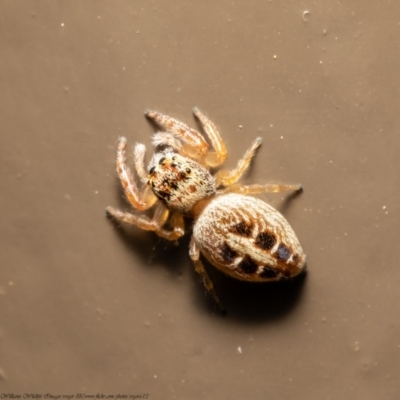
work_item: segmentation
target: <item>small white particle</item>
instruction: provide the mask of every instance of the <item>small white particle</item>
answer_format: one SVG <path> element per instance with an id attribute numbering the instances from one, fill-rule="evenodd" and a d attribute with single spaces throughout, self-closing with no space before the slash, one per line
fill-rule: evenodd
<path id="1" fill-rule="evenodd" d="M 154 379 L 157 379 L 157 375 L 154 375 Z"/>
<path id="2" fill-rule="evenodd" d="M 242 129 L 243 127 L 243 125 L 239 125 L 239 129 Z"/>
<path id="3" fill-rule="evenodd" d="M 387 208 L 385 205 L 381 208 L 384 210 Z"/>
<path id="4" fill-rule="evenodd" d="M 276 59 L 277 59 L 277 55 L 274 55 L 273 58 Z"/>
<path id="5" fill-rule="evenodd" d="M 61 27 L 64 27 L 66 25 L 63 23 L 61 23 Z"/>
<path id="6" fill-rule="evenodd" d="M 310 16 L 310 12 L 309 10 L 305 10 L 302 14 L 302 17 L 303 21 L 307 22 L 308 20 L 309 14 Z"/>
<path id="7" fill-rule="evenodd" d="M 283 139 L 285 137 L 281 136 L 280 139 Z"/>
<path id="8" fill-rule="evenodd" d="M 242 354 L 242 350 L 241 346 L 238 346 L 237 350 L 239 354 Z"/>

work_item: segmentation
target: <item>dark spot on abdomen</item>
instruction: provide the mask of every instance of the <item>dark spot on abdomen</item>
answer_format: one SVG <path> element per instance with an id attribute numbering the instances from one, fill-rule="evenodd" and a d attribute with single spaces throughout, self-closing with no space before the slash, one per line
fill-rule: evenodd
<path id="1" fill-rule="evenodd" d="M 258 267 L 257 263 L 250 257 L 246 255 L 243 259 L 239 264 L 238 266 L 241 270 L 244 273 L 249 274 L 253 274 L 257 271 Z"/>
<path id="2" fill-rule="evenodd" d="M 253 229 L 253 225 L 245 223 L 244 221 L 232 226 L 230 229 L 231 232 L 234 233 L 238 234 L 244 237 L 248 237 L 250 236 Z"/>
<path id="3" fill-rule="evenodd" d="M 270 250 L 275 245 L 276 241 L 276 237 L 272 234 L 268 232 L 260 232 L 257 236 L 255 241 L 255 245 L 265 250 Z"/>
<path id="4" fill-rule="evenodd" d="M 276 253 L 278 259 L 283 261 L 287 261 L 290 257 L 291 256 L 291 252 L 289 248 L 283 244 L 280 244 Z"/>
<path id="5" fill-rule="evenodd" d="M 232 249 L 227 243 L 224 243 L 224 244 L 221 249 L 221 255 L 223 259 L 226 263 L 232 263 L 237 256 L 237 252 Z"/>
<path id="6" fill-rule="evenodd" d="M 278 273 L 275 269 L 268 267 L 264 266 L 266 267 L 263 267 L 261 272 L 259 275 L 260 277 L 265 278 L 275 278 L 278 274 Z"/>

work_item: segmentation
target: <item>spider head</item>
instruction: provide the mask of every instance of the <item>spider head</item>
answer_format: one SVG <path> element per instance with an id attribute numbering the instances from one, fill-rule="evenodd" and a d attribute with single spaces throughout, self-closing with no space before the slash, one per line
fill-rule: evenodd
<path id="1" fill-rule="evenodd" d="M 209 171 L 196 162 L 167 149 L 162 152 L 155 154 L 149 166 L 149 175 L 148 184 L 152 189 L 155 195 L 172 210 L 188 213 L 196 203 L 205 198 L 212 196 L 216 191 L 215 181 Z"/>

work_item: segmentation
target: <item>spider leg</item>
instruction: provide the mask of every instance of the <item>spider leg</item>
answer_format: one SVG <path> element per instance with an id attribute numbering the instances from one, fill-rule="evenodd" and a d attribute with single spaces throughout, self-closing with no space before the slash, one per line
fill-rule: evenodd
<path id="1" fill-rule="evenodd" d="M 159 236 L 171 241 L 176 240 L 184 234 L 184 224 L 182 215 L 181 218 L 172 216 L 173 222 L 172 221 L 173 228 L 170 232 L 162 227 L 167 221 L 169 215 L 169 211 L 162 203 L 158 203 L 155 209 L 152 219 L 150 219 L 146 216 L 141 216 L 121 211 L 107 206 L 106 212 L 109 217 L 113 217 L 117 221 L 137 226 L 141 229 L 149 231 L 153 231 Z"/>
<path id="2" fill-rule="evenodd" d="M 118 139 L 117 150 L 117 155 L 116 166 L 117 172 L 126 196 L 131 205 L 136 209 L 140 211 L 146 210 L 150 208 L 157 200 L 156 196 L 152 192 L 147 186 L 140 195 L 136 182 L 135 182 L 131 171 L 126 163 L 126 151 L 127 141 L 125 137 L 121 137 Z"/>
<path id="3" fill-rule="evenodd" d="M 183 156 L 187 156 L 187 155 L 182 144 L 172 133 L 164 132 L 157 132 L 153 135 L 152 139 L 152 143 L 155 147 L 160 146 L 164 146 L 171 147 L 177 151 Z"/>
<path id="4" fill-rule="evenodd" d="M 178 239 L 185 234 L 185 227 L 183 215 L 179 213 L 174 213 L 173 215 L 172 213 L 170 220 L 170 224 L 173 229 L 170 233 L 169 231 L 169 236 L 164 238 L 171 240 L 176 240 Z"/>
<path id="5" fill-rule="evenodd" d="M 137 143 L 134 148 L 133 152 L 135 169 L 136 169 L 138 175 L 143 183 L 147 183 L 148 179 L 148 174 L 145 167 L 145 160 L 144 160 L 146 149 L 145 145 L 140 143 Z"/>
<path id="6" fill-rule="evenodd" d="M 243 185 L 237 184 L 239 185 L 233 185 L 227 188 L 222 190 L 221 193 L 227 194 L 228 193 L 238 193 L 247 195 L 248 194 L 271 193 L 276 193 L 288 191 L 292 191 L 303 192 L 303 186 L 299 184 L 294 185 L 290 184 L 267 184 L 263 185 L 259 184 L 249 185 Z"/>
<path id="7" fill-rule="evenodd" d="M 222 165 L 225 161 L 227 157 L 227 150 L 225 144 L 220 135 L 214 123 L 207 118 L 197 107 L 193 107 L 193 112 L 195 116 L 200 122 L 204 130 L 210 139 L 215 152 L 208 152 L 206 156 L 205 160 L 208 166 L 215 167 Z"/>
<path id="8" fill-rule="evenodd" d="M 145 115 L 151 119 L 168 133 L 176 136 L 184 142 L 186 143 L 184 150 L 189 156 L 200 160 L 204 158 L 208 150 L 208 145 L 203 136 L 198 132 L 187 125 L 173 118 L 153 110 L 146 110 Z M 170 137 L 168 140 L 171 141 Z"/>
<path id="9" fill-rule="evenodd" d="M 241 177 L 248 168 L 252 159 L 255 155 L 256 150 L 261 146 L 262 140 L 260 137 L 253 142 L 251 146 L 246 152 L 243 157 L 239 160 L 237 166 L 232 170 L 220 170 L 215 176 L 217 186 L 226 186 L 224 187 L 230 186 L 236 183 Z"/>
<path id="10" fill-rule="evenodd" d="M 221 312 L 225 313 L 225 309 L 219 299 L 216 293 L 212 282 L 208 275 L 200 258 L 200 251 L 195 242 L 192 236 L 189 247 L 189 255 L 194 265 L 195 271 L 199 274 L 202 279 L 204 285 L 209 294 L 210 294 L 216 303 Z"/>

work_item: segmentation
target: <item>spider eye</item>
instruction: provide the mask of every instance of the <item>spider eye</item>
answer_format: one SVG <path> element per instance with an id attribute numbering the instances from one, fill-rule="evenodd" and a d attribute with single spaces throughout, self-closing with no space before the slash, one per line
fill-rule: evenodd
<path id="1" fill-rule="evenodd" d="M 186 173 L 190 174 L 191 173 L 191 169 L 190 168 L 186 168 L 185 172 L 186 170 Z"/>
<path id="2" fill-rule="evenodd" d="M 155 166 L 154 166 L 150 168 L 149 173 L 152 174 L 154 172 L 155 168 Z"/>
<path id="3" fill-rule="evenodd" d="M 172 159 L 172 161 L 175 161 L 176 160 L 176 156 L 173 156 Z"/>
<path id="4" fill-rule="evenodd" d="M 160 166 L 165 160 L 165 157 L 162 157 L 159 161 Z"/>

